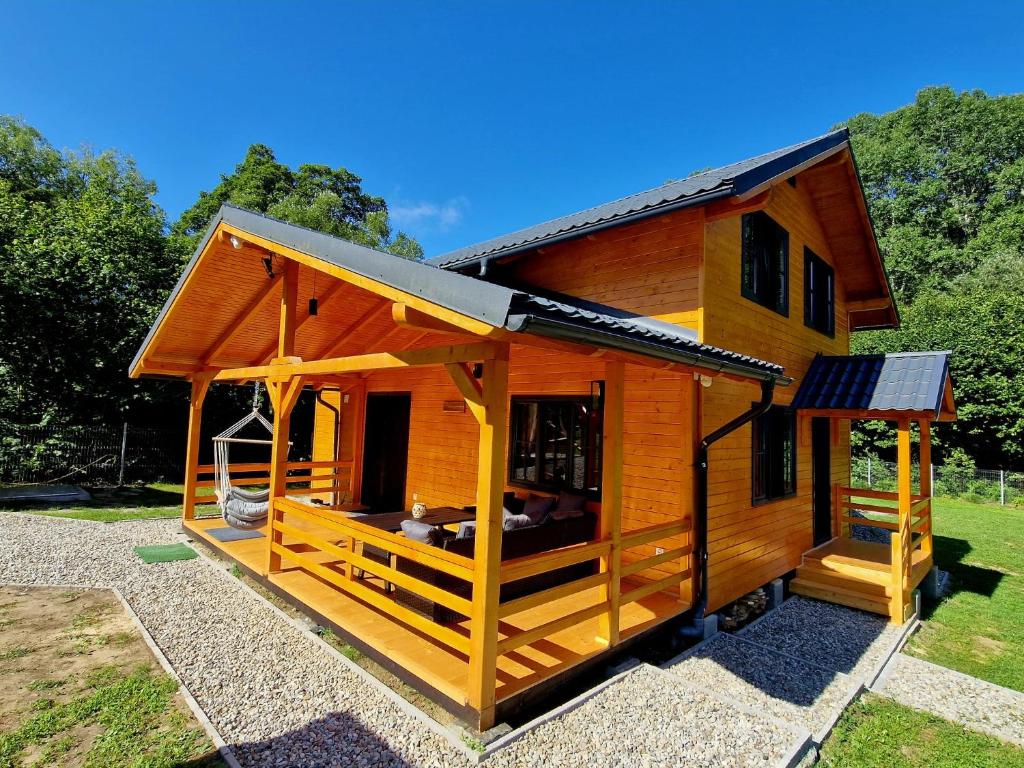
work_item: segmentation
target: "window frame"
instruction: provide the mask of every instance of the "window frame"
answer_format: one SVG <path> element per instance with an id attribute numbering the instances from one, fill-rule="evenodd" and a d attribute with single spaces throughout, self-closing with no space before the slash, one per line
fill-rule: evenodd
<path id="1" fill-rule="evenodd" d="M 759 305 L 784 317 L 789 317 L 790 298 L 790 243 L 789 232 L 762 209 L 741 215 L 741 295 Z M 764 251 L 766 246 L 762 245 L 760 254 L 754 252 L 752 228 L 756 226 L 755 222 L 759 222 L 762 227 L 774 227 L 779 237 L 779 243 L 774 258 L 778 259 L 774 264 L 774 269 L 769 269 Z M 758 294 L 764 292 L 759 287 L 759 282 L 763 282 L 774 273 L 774 280 L 781 280 L 781 288 L 775 284 L 775 298 Z M 759 274 L 763 268 L 765 275 Z"/>
<path id="2" fill-rule="evenodd" d="M 835 314 L 835 295 L 836 289 L 835 268 L 808 247 L 804 245 L 804 322 L 805 326 L 831 338 L 835 337 L 836 318 Z M 827 323 L 825 328 L 820 327 L 815 316 L 816 302 L 818 297 L 817 274 L 818 269 L 825 275 L 828 292 L 825 298 L 825 303 L 827 307 Z"/>
<path id="3" fill-rule="evenodd" d="M 585 496 L 591 501 L 600 501 L 602 492 L 603 432 L 603 382 L 597 382 L 600 394 L 546 395 L 517 394 L 511 396 L 509 407 L 508 452 L 506 472 L 506 481 L 509 486 L 552 493 L 566 492 Z M 539 412 L 537 434 L 532 445 L 535 457 L 533 465 L 537 481 L 514 478 L 514 472 L 517 467 L 518 430 L 521 411 L 517 406 L 536 404 L 540 410 L 544 405 L 559 404 L 572 408 L 574 416 L 569 428 L 570 435 L 574 432 L 576 408 L 582 405 L 596 410 L 595 423 L 586 426 L 584 435 L 585 445 L 582 455 L 584 466 L 583 488 L 575 488 L 571 483 L 543 482 L 543 455 L 544 433 Z M 586 466 L 592 462 L 593 487 L 587 487 Z M 569 467 L 573 466 L 575 451 L 571 449 L 565 461 Z"/>
<path id="4" fill-rule="evenodd" d="M 796 412 L 789 406 L 773 405 L 763 414 L 755 418 L 751 423 L 751 501 L 753 506 L 767 504 L 795 496 L 798 492 L 797 481 L 798 469 L 798 446 Z M 784 441 L 772 446 L 766 444 L 761 448 L 761 440 L 766 424 L 771 427 L 769 435 L 784 422 L 791 443 L 790 454 L 789 478 L 785 478 L 786 466 Z M 762 476 L 763 495 L 758 495 L 758 476 Z M 758 458 L 763 454 L 765 464 L 761 465 Z M 778 486 L 774 490 L 771 486 Z M 771 423 L 765 420 L 772 419 Z"/>

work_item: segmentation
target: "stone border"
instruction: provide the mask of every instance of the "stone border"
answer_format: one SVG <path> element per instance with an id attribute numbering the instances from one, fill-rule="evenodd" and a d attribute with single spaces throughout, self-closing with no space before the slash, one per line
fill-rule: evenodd
<path id="1" fill-rule="evenodd" d="M 738 701 L 703 689 L 657 666 L 639 662 L 634 658 L 627 668 L 565 703 L 537 717 L 491 743 L 480 756 L 481 762 L 546 723 L 578 708 L 627 676 L 641 668 L 646 668 L 664 676 L 674 684 L 710 697 L 753 717 L 770 721 L 782 730 L 792 733 L 797 739 L 773 768 L 792 768 L 798 764 L 812 743 L 812 735 L 807 729 L 797 726 L 766 713 L 757 711 Z"/>
<path id="2" fill-rule="evenodd" d="M 447 728 L 443 726 L 356 663 L 348 658 L 300 621 L 289 615 L 279 607 L 253 589 L 249 584 L 230 573 L 231 565 L 226 565 L 212 557 L 202 545 L 194 548 L 202 559 L 230 583 L 238 586 L 246 590 L 274 614 L 300 632 L 310 637 L 330 656 L 356 675 L 366 684 L 375 689 L 386 697 L 404 713 L 415 719 L 442 738 L 471 762 L 477 764 L 482 760 L 481 753 L 470 748 L 452 728 Z M 185 532 L 177 532 L 176 536 L 193 542 L 195 537 Z"/>
<path id="3" fill-rule="evenodd" d="M 3 582 L 0 586 L 11 587 L 18 589 L 33 588 L 77 589 L 85 591 L 102 591 L 112 593 L 116 598 L 139 632 L 143 640 L 166 674 L 178 684 L 180 693 L 194 716 L 213 743 L 222 759 L 231 768 L 242 768 L 233 751 L 207 716 L 205 712 L 178 675 L 135 611 L 116 587 L 89 585 L 74 583 L 33 583 Z"/>

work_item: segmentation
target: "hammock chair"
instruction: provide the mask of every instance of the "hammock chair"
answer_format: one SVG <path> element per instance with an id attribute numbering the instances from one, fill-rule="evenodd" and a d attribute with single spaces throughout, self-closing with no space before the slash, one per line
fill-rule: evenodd
<path id="1" fill-rule="evenodd" d="M 238 529 L 248 530 L 260 527 L 268 516 L 270 489 L 251 491 L 233 486 L 229 473 L 229 445 L 240 443 L 272 446 L 272 439 L 258 439 L 235 437 L 241 430 L 254 421 L 261 425 L 272 438 L 273 426 L 260 412 L 260 384 L 255 382 L 252 412 L 213 438 L 214 446 L 214 466 L 215 494 L 225 522 Z"/>

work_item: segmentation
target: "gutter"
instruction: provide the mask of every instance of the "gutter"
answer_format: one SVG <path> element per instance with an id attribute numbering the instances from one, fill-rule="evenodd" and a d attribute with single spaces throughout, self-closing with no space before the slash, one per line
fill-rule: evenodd
<path id="1" fill-rule="evenodd" d="M 598 343 L 602 346 L 667 361 L 694 366 L 717 373 L 728 373 L 767 382 L 788 385 L 793 380 L 779 373 L 749 365 L 722 360 L 696 352 L 680 350 L 669 350 L 660 345 L 611 333 L 584 330 L 575 325 L 530 314 L 509 315 L 505 328 L 514 332 L 526 332 L 555 339 L 585 344 Z"/>
<path id="2" fill-rule="evenodd" d="M 775 380 L 765 378 L 761 383 L 761 399 L 754 406 L 703 438 L 699 444 L 696 463 L 697 472 L 696 503 L 695 517 L 693 522 L 694 550 L 698 563 L 699 576 L 696 587 L 696 603 L 691 624 L 682 627 L 679 631 L 680 636 L 689 640 L 699 640 L 704 638 L 704 622 L 708 601 L 708 495 L 709 449 L 711 445 L 766 412 L 772 404 Z"/>

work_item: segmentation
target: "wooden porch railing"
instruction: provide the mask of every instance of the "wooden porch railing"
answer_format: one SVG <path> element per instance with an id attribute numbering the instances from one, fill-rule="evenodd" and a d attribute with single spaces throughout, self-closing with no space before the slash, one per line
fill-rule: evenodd
<path id="1" fill-rule="evenodd" d="M 308 486 L 311 493 L 347 492 L 349 488 L 348 478 L 339 473 L 343 469 L 351 469 L 353 461 L 308 461 L 306 462 L 290 462 L 286 465 L 287 477 L 285 482 L 288 489 L 296 489 L 302 486 Z M 231 463 L 228 468 L 235 485 L 267 485 L 270 480 L 271 463 Z M 200 465 L 196 467 L 194 505 L 216 503 L 216 497 L 213 492 L 215 486 L 213 465 Z"/>
<path id="2" fill-rule="evenodd" d="M 930 495 L 908 493 L 901 504 L 901 493 L 844 487 L 836 483 L 834 487 L 833 507 L 836 518 L 836 529 L 841 536 L 851 537 L 851 526 L 858 525 L 890 531 L 890 583 L 893 600 L 893 618 L 902 621 L 910 602 L 910 592 L 919 580 L 914 572 L 915 553 L 921 552 L 921 557 L 917 558 L 923 571 L 930 567 L 933 553 L 932 502 Z M 854 510 L 861 512 L 865 517 L 855 517 L 850 514 Z"/>

